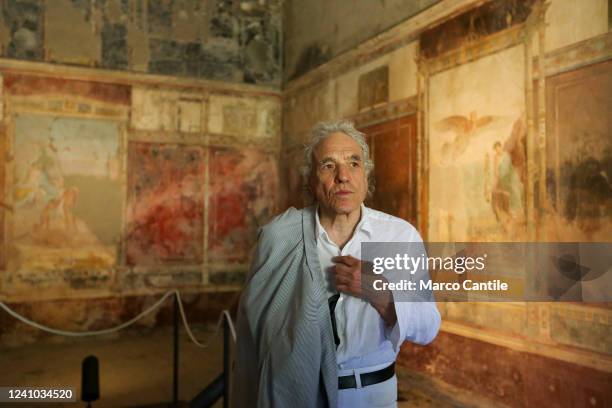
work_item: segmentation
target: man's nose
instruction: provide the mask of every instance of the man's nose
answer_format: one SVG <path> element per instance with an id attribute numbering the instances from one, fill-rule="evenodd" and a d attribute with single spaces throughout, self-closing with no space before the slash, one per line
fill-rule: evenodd
<path id="1" fill-rule="evenodd" d="M 349 174 L 348 167 L 344 165 L 340 165 L 338 166 L 337 167 L 337 173 L 336 177 L 338 182 L 343 183 L 348 182 L 349 180 Z"/>

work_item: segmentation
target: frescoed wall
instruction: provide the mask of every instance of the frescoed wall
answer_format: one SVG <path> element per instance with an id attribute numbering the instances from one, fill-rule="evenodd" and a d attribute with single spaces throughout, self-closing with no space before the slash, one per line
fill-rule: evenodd
<path id="1" fill-rule="evenodd" d="M 233 300 L 243 284 L 259 227 L 288 206 L 304 206 L 299 168 L 310 128 L 319 120 L 352 118 L 360 129 L 385 129 L 390 124 L 404 124 L 373 141 L 379 188 L 370 205 L 410 220 L 427 241 L 609 241 L 611 236 L 610 145 L 612 37 L 609 0 L 528 0 L 424 0 L 397 8 L 399 1 L 361 2 L 364 11 L 379 11 L 375 28 L 359 12 L 343 20 L 344 5 L 336 5 L 317 22 L 323 31 L 300 33 L 314 16 L 298 12 L 299 1 L 287 4 L 287 21 L 296 23 L 281 32 L 281 6 L 278 1 L 203 1 L 200 8 L 180 1 L 150 2 L 91 2 L 23 0 L 0 5 L 0 192 L 0 299 L 40 323 L 72 330 L 100 329 L 123 322 L 147 308 L 165 291 L 180 288 L 193 315 L 211 320 Z M 431 346 L 404 345 L 397 368 L 488 399 L 490 406 L 608 406 L 610 402 L 612 308 L 607 303 L 438 302 L 442 318 L 441 333 Z M 0 313 L 0 345 L 33 342 L 41 334 Z M 168 323 L 168 306 L 142 324 Z M 312 1 L 304 9 L 313 11 L 330 2 Z M 283 54 L 288 57 L 281 75 Z"/>
<path id="2" fill-rule="evenodd" d="M 120 240 L 122 203 L 120 178 L 122 174 L 120 153 L 121 135 L 116 122 L 108 121 L 36 115 L 19 115 L 15 117 L 13 153 L 15 165 L 12 192 L 13 203 L 12 234 L 9 250 L 9 269 L 21 270 L 81 268 L 107 268 L 115 264 L 117 255 L 117 245 Z M 103 208 L 94 203 L 105 203 Z"/>
<path id="3" fill-rule="evenodd" d="M 125 124 L 128 114 L 130 99 L 129 86 L 86 80 L 69 80 L 51 75 L 29 75 L 7 72 L 2 75 L 4 139 L 3 148 L 4 220 L 2 252 L 4 257 L 4 270 L 0 275 L 0 292 L 5 296 L 30 299 L 59 296 L 64 293 L 108 291 L 117 277 L 115 268 L 121 263 L 124 217 L 125 145 L 126 141 Z"/>
<path id="4" fill-rule="evenodd" d="M 0 5 L 0 57 L 7 58 L 137 72 L 144 74 L 156 74 L 260 84 L 277 85 L 281 79 L 281 2 L 276 0 L 263 2 L 250 0 L 235 5 L 230 1 L 205 0 L 181 1 L 175 0 L 153 1 L 103 1 L 99 2 L 60 0 L 47 2 L 36 0 L 7 1 Z"/>
<path id="5" fill-rule="evenodd" d="M 165 144 L 154 144 L 133 142 L 128 146 L 128 185 L 127 258 L 128 265 L 151 265 L 167 262 L 189 263 L 198 264 L 203 261 L 203 221 L 204 199 L 203 193 L 205 182 L 205 153 L 203 147 Z"/>
<path id="6" fill-rule="evenodd" d="M 244 262 L 248 259 L 254 243 L 252 237 L 256 236 L 258 228 L 264 225 L 276 212 L 276 199 L 278 188 L 276 165 L 273 155 L 253 149 L 215 148 L 210 151 L 210 169 L 212 177 L 210 181 L 209 233 L 209 258 L 211 262 Z"/>
<path id="7" fill-rule="evenodd" d="M 376 164 L 372 178 L 375 185 L 375 193 L 369 201 L 368 205 L 386 213 L 393 214 L 416 225 L 417 216 L 416 212 L 417 196 L 410 192 L 415 190 L 417 174 L 416 157 L 416 118 L 414 114 L 377 125 L 369 126 L 360 130 L 367 135 L 371 153 Z M 406 165 L 406 158 L 409 158 L 408 165 Z"/>
<path id="8" fill-rule="evenodd" d="M 612 148 L 611 127 L 612 107 L 612 61 L 606 61 L 550 77 L 546 85 L 547 143 L 546 183 L 549 218 L 547 222 L 547 231 L 549 239 L 561 241 L 569 240 L 603 242 L 611 240 L 612 222 L 612 186 L 610 182 L 612 173 Z"/>
<path id="9" fill-rule="evenodd" d="M 334 117 L 351 118 L 362 129 L 378 130 L 403 118 L 416 118 L 417 136 L 415 146 L 408 147 L 409 139 L 399 132 L 392 142 L 382 158 L 375 157 L 375 165 L 385 170 L 391 161 L 399 168 L 396 174 L 387 170 L 383 182 L 390 185 L 403 179 L 416 160 L 417 178 L 414 187 L 406 182 L 402 193 L 415 198 L 417 208 L 415 226 L 428 242 L 458 241 L 610 241 L 610 183 L 612 171 L 609 167 L 611 101 L 609 84 L 612 47 L 607 0 L 580 1 L 497 1 L 485 2 L 442 2 L 288 83 L 283 104 L 283 161 L 294 162 L 308 137 L 308 125 Z M 434 343 L 425 347 L 405 345 L 399 357 L 400 366 L 491 401 L 511 406 L 604 406 L 612 400 L 609 387 L 611 311 L 608 304 L 523 302 L 438 302 L 443 328 Z M 299 184 L 294 173 L 284 175 L 288 192 L 283 205 L 295 205 Z M 402 217 L 394 206 L 401 193 L 383 201 L 381 208 Z M 383 187 L 369 204 L 375 206 L 389 191 Z M 368 87 L 382 90 L 374 99 Z"/>
<path id="10" fill-rule="evenodd" d="M 196 304 L 207 305 L 208 292 L 234 293 L 244 281 L 258 229 L 277 213 L 280 98 L 273 91 L 218 83 L 212 90 L 195 81 L 189 87 L 142 81 L 138 75 L 124 74 L 113 77 L 76 70 L 67 79 L 43 66 L 34 67 L 28 75 L 0 66 L 2 105 L 2 216 L 0 299 L 21 310 L 35 301 L 38 321 L 60 327 L 69 316 L 56 317 L 51 307 L 45 316 L 45 302 L 65 301 L 73 308 L 89 307 L 87 302 L 105 299 L 101 304 L 115 304 L 114 296 L 132 296 L 135 306 L 124 305 L 101 310 L 108 324 L 123 319 L 126 308 L 142 308 L 138 295 L 157 296 L 171 288 L 180 288 L 193 292 Z M 0 328 L 0 342 L 28 342 L 43 334 L 12 324 Z M 86 331 L 101 322 L 86 320 L 69 325 Z M 231 126 L 236 117 L 250 117 L 251 128 Z"/>
<path id="11" fill-rule="evenodd" d="M 525 237 L 525 218 L 524 187 L 526 170 L 525 149 L 526 126 L 525 122 L 524 51 L 522 46 L 516 46 L 509 49 L 439 73 L 429 77 L 429 88 L 428 127 L 430 172 L 429 177 L 429 223 L 430 239 L 438 241 L 465 241 L 520 240 Z M 448 185 L 454 185 L 453 189 L 443 188 Z"/>

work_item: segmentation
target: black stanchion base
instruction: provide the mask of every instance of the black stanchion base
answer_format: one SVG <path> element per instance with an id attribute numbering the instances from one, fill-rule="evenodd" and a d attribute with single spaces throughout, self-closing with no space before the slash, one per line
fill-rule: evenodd
<path id="1" fill-rule="evenodd" d="M 192 408 L 206 408 L 211 406 L 218 400 L 223 396 L 224 390 L 224 373 L 222 373 L 214 380 L 190 402 L 189 407 Z"/>

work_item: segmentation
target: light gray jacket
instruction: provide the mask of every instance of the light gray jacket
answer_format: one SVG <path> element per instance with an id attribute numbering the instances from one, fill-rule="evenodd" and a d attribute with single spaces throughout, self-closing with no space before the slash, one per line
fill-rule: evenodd
<path id="1" fill-rule="evenodd" d="M 291 208 L 260 230 L 257 250 L 246 285 L 242 294 L 238 310 L 236 355 L 231 404 L 235 407 L 271 407 L 288 408 L 337 407 L 337 390 L 338 384 L 335 348 L 329 308 L 319 263 L 315 234 L 315 207 L 309 207 L 302 210 Z"/>

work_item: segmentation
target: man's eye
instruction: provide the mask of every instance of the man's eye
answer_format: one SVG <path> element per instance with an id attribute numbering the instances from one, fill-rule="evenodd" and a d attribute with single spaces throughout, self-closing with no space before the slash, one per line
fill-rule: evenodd
<path id="1" fill-rule="evenodd" d="M 350 166 L 355 168 L 360 167 L 360 163 L 358 162 L 351 162 Z"/>
<path id="2" fill-rule="evenodd" d="M 334 168 L 334 164 L 332 163 L 324 163 L 322 166 L 323 169 L 330 169 L 330 170 Z"/>

